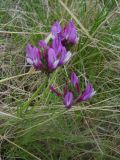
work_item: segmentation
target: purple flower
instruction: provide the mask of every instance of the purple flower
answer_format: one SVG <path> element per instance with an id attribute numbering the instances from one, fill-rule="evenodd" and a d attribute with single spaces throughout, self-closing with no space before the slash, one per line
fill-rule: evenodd
<path id="1" fill-rule="evenodd" d="M 77 43 L 78 39 L 77 34 L 77 30 L 76 32 L 75 26 L 73 21 L 70 21 L 68 25 L 65 27 L 64 28 L 63 35 L 64 39 L 68 41 L 68 42 L 73 44 Z"/>
<path id="2" fill-rule="evenodd" d="M 64 97 L 64 101 L 63 99 L 64 103 L 64 104 L 66 108 L 70 108 L 72 106 L 73 100 L 73 93 L 69 91 L 69 93 L 68 91 Z"/>
<path id="3" fill-rule="evenodd" d="M 74 72 L 71 74 L 71 85 L 72 83 L 77 90 L 79 94 L 80 92 L 79 82 L 78 78 Z"/>
<path id="4" fill-rule="evenodd" d="M 61 56 L 60 55 L 59 66 L 60 66 L 66 63 L 71 57 L 71 52 L 67 51 L 69 52 L 67 52 L 65 47 L 62 47 Z"/>
<path id="5" fill-rule="evenodd" d="M 73 21 L 71 20 L 68 25 L 67 25 L 62 28 L 57 20 L 53 25 L 51 30 L 53 37 L 53 39 L 57 37 L 60 41 L 61 39 L 62 44 L 66 46 L 66 44 L 70 44 L 68 43 L 72 44 L 76 44 L 78 41 L 77 30 L 76 32 L 75 26 Z"/>
<path id="6" fill-rule="evenodd" d="M 88 82 L 87 81 L 87 86 L 80 97 L 79 97 L 78 101 L 85 101 L 91 98 L 95 93 L 94 89 L 90 83 Z"/>
<path id="7" fill-rule="evenodd" d="M 38 48 L 35 47 L 29 44 L 28 44 L 26 48 L 26 58 L 28 63 L 32 65 L 37 69 L 39 69 L 41 66 L 40 56 L 40 52 L 39 52 Z"/>
<path id="8" fill-rule="evenodd" d="M 78 78 L 74 72 L 71 74 L 71 82 L 75 87 L 78 82 L 79 84 L 79 82 Z"/>
<path id="9" fill-rule="evenodd" d="M 92 83 L 87 82 L 87 85 L 81 96 L 78 96 L 77 101 L 85 101 L 92 97 L 95 93 L 94 89 L 91 84 Z M 80 92 L 79 82 L 78 78 L 74 72 L 71 74 L 71 82 L 77 90 L 78 92 L 79 94 Z"/>
<path id="10" fill-rule="evenodd" d="M 71 53 L 66 51 L 66 48 L 62 46 L 61 42 L 56 38 L 53 40 L 52 47 L 53 48 L 49 48 L 48 51 L 48 67 L 51 69 L 55 69 L 60 66 L 64 64 L 70 59 L 71 55 Z"/>
<path id="11" fill-rule="evenodd" d="M 80 93 L 80 89 L 79 82 L 78 78 L 74 72 L 71 74 L 71 82 L 77 90 L 78 91 L 78 96 L 76 97 L 77 101 L 78 102 L 85 101 L 91 98 L 95 93 L 94 89 L 91 84 L 92 83 L 87 82 L 87 85 L 85 89 L 82 93 L 82 95 L 79 95 Z"/>
<path id="12" fill-rule="evenodd" d="M 26 48 L 26 52 L 27 62 L 32 65 L 37 69 L 40 69 L 46 72 L 50 72 L 55 70 L 57 67 L 61 66 L 67 62 L 70 58 L 71 57 L 71 53 L 66 51 L 66 48 L 62 45 L 60 40 L 57 38 L 55 38 L 50 46 L 48 46 L 44 40 L 40 40 L 38 43 L 39 47 L 39 49 L 35 47 L 31 46 L 33 45 L 28 44 Z"/>
<path id="13" fill-rule="evenodd" d="M 61 33 L 62 29 L 58 21 L 56 21 L 53 25 L 51 29 L 51 30 L 53 37 L 53 38 L 57 37 L 58 34 Z"/>
<path id="14" fill-rule="evenodd" d="M 63 91 L 63 93 L 59 93 L 52 85 L 50 89 L 52 93 L 56 93 L 54 94 L 62 98 L 63 104 L 64 104 L 66 108 L 72 108 L 70 107 L 74 104 L 76 104 L 80 102 L 85 101 L 91 98 L 95 93 L 94 89 L 91 84 L 92 83 L 87 82 L 87 85 L 85 89 L 82 93 L 81 95 L 80 92 L 79 82 L 78 78 L 74 72 L 71 74 L 71 78 L 70 85 L 68 82 L 66 86 L 64 86 Z M 71 88 L 71 83 L 74 87 Z M 77 93 L 76 91 L 77 89 Z"/>
<path id="15" fill-rule="evenodd" d="M 44 40 L 40 40 L 38 43 L 38 45 L 39 45 L 41 49 L 47 49 L 47 45 L 45 41 Z"/>
<path id="16" fill-rule="evenodd" d="M 66 92 L 68 91 L 65 91 L 64 94 L 59 93 L 53 86 L 50 86 L 50 88 L 51 92 L 55 94 L 56 96 L 61 97 L 66 108 L 70 108 L 72 106 L 73 100 L 73 93 L 70 91 Z"/>
<path id="17" fill-rule="evenodd" d="M 58 65 L 59 61 L 59 58 L 58 60 L 56 54 L 54 50 L 55 49 L 49 48 L 48 53 L 48 67 L 51 69 L 56 69 Z"/>
<path id="18" fill-rule="evenodd" d="M 52 43 L 52 47 L 54 50 L 57 56 L 58 55 L 62 52 L 63 45 L 62 47 L 61 41 L 57 38 L 55 38 Z"/>
<path id="19" fill-rule="evenodd" d="M 61 66 L 67 62 L 70 58 L 71 57 L 71 53 L 66 51 L 67 50 L 63 50 L 65 49 L 64 47 L 59 55 L 56 55 L 58 54 L 54 52 L 56 51 L 52 48 L 49 48 L 48 51 L 48 67 L 51 69 L 55 69 L 60 66 Z"/>

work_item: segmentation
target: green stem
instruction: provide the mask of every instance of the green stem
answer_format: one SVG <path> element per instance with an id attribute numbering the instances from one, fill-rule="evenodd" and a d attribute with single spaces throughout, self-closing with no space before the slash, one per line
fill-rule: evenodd
<path id="1" fill-rule="evenodd" d="M 48 84 L 43 94 L 42 93 L 42 98 L 45 98 L 48 93 L 49 93 L 50 89 L 50 87 L 54 81 L 58 72 L 60 69 L 61 68 L 57 69 L 52 75 L 52 78 L 50 79 Z"/>
<path id="2" fill-rule="evenodd" d="M 44 92 L 41 96 L 42 99 L 44 99 L 47 95 L 50 89 L 49 89 L 51 84 L 53 83 L 57 74 L 59 70 L 58 68 L 52 75 L 51 73 L 52 77 L 49 81 L 48 80 L 48 75 L 43 82 L 33 94 L 30 98 L 31 99 L 29 99 L 21 106 L 20 107 L 18 111 L 18 115 L 22 116 L 25 111 L 27 111 L 27 108 L 28 110 L 30 103 L 39 95 L 37 94 L 41 94 L 40 93 L 44 87 L 44 85 L 48 82 L 48 84 Z"/>
<path id="3" fill-rule="evenodd" d="M 18 112 L 20 115 L 21 116 L 23 112 L 27 110 L 31 102 L 36 98 L 43 88 L 45 83 L 46 83 L 48 78 L 46 77 L 44 81 L 43 80 L 43 84 L 42 82 L 41 84 L 38 88 L 33 94 L 30 98 L 30 99 L 27 100 L 20 108 L 19 112 Z"/>

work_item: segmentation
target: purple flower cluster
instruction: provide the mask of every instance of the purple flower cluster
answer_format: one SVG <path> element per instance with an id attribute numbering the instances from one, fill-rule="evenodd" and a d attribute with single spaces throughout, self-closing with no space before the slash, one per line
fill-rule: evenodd
<path id="1" fill-rule="evenodd" d="M 50 88 L 51 92 L 60 97 L 61 97 L 66 108 L 71 108 L 71 106 L 77 103 L 88 100 L 89 99 L 95 94 L 94 88 L 92 87 L 91 82 L 90 84 L 87 80 L 87 85 L 83 92 L 82 93 L 79 85 L 79 81 L 78 78 L 74 72 L 71 75 L 71 77 L 69 85 L 63 87 L 63 93 L 59 93 L 52 85 Z"/>
<path id="2" fill-rule="evenodd" d="M 40 40 L 38 43 L 38 48 L 29 44 L 27 45 L 26 50 L 26 57 L 27 63 L 28 63 L 33 66 L 36 70 L 39 70 L 44 71 L 49 73 L 68 62 L 71 57 L 71 52 L 67 50 L 70 46 L 75 45 L 78 41 L 77 30 L 76 32 L 75 26 L 73 21 L 71 20 L 68 24 L 62 27 L 57 20 L 51 28 L 52 40 L 51 42 L 47 44 L 44 40 Z M 86 87 L 82 93 L 79 84 L 79 80 L 75 73 L 73 72 L 71 75 L 70 83 L 63 88 L 63 93 L 59 93 L 52 85 L 50 88 L 51 92 L 60 97 L 61 97 L 66 108 L 71 108 L 71 106 L 79 102 L 85 101 L 92 97 L 95 93 L 95 92 L 91 84 L 87 80 L 87 84 Z"/>
<path id="3" fill-rule="evenodd" d="M 61 41 L 64 46 L 71 44 L 76 44 L 78 42 L 78 38 L 76 28 L 75 30 L 74 22 L 72 21 L 70 21 L 68 25 L 66 25 L 62 28 L 57 20 L 52 27 L 51 31 L 53 36 L 53 39 L 57 37 L 58 37 L 60 41 Z"/>
<path id="4" fill-rule="evenodd" d="M 70 21 L 68 25 L 66 25 L 63 29 L 60 25 L 58 21 L 56 21 L 53 25 L 51 29 L 52 35 L 53 40 L 52 41 L 48 46 L 44 40 L 40 40 L 38 44 L 39 46 L 38 48 L 29 44 L 27 45 L 26 50 L 26 55 L 27 63 L 28 63 L 33 66 L 34 66 L 34 68 L 38 70 L 39 69 L 43 71 L 49 72 L 53 71 L 60 66 L 64 65 L 67 61 L 68 62 L 71 56 L 71 52 L 66 49 L 69 44 L 76 44 L 78 39 L 77 36 L 77 32 L 75 28 L 74 23 L 73 21 Z"/>

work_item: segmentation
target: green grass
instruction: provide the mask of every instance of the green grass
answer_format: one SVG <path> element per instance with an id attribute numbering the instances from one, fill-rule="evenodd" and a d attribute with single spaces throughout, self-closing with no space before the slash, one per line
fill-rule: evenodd
<path id="1" fill-rule="evenodd" d="M 120 5 L 118 0 L 64 0 L 21 0 L 17 1 L 9 0 L 1 0 L 0 5 L 0 80 L 0 159 L 5 160 L 37 160 L 51 160 L 120 160 L 120 112 L 120 57 Z M 49 34 L 51 26 L 55 20 L 59 20 L 62 23 L 67 23 L 71 18 L 74 19 L 75 23 L 80 39 L 78 44 L 72 50 L 73 57 L 70 62 L 63 67 L 59 69 L 48 77 L 43 73 L 39 72 L 29 72 L 30 67 L 26 65 L 25 56 L 25 45 L 29 42 L 37 46 L 37 41 L 40 39 L 46 39 Z M 50 93 L 48 85 L 53 84 L 61 90 L 65 80 L 69 78 L 71 71 L 75 71 L 80 78 L 81 86 L 83 88 L 84 77 L 87 77 L 94 87 L 96 91 L 96 95 L 90 100 L 73 107 L 69 110 L 66 110 L 59 98 Z"/>

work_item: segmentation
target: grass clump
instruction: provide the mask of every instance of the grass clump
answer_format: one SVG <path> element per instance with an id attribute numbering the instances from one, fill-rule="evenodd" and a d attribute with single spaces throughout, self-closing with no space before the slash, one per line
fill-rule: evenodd
<path id="1" fill-rule="evenodd" d="M 106 159 L 116 160 L 120 160 L 119 145 L 120 133 L 119 129 L 120 123 L 119 124 L 120 118 L 119 110 L 120 104 L 120 71 L 120 66 L 119 62 L 120 58 L 120 37 L 120 29 L 119 25 L 120 21 L 119 1 L 115 0 L 92 1 L 76 0 L 73 1 L 69 0 L 64 1 L 48 0 L 15 1 L 9 0 L 1 0 L 0 9 L 0 35 L 0 94 L 0 153 L 1 159 L 10 160 L 14 160 L 18 159 L 22 160 L 41 159 L 47 160 L 49 159 L 54 160 L 58 159 L 63 160 L 76 160 L 80 159 L 85 160 L 108 160 Z M 75 23 L 80 39 L 78 45 L 73 48 L 72 52 L 73 56 L 70 63 L 61 68 L 49 77 L 39 71 L 35 72 L 29 72 L 30 68 L 26 63 L 25 56 L 25 47 L 28 42 L 30 42 L 35 45 L 40 38 L 45 39 L 49 34 L 51 26 L 55 20 L 59 20 L 62 23 L 67 23 L 71 18 L 74 19 Z M 93 85 L 96 91 L 96 95 L 91 100 L 84 103 L 81 103 L 77 106 L 73 106 L 70 110 L 66 110 L 62 104 L 59 98 L 50 93 L 49 86 L 52 82 L 60 89 L 65 82 L 64 77 L 69 78 L 71 71 L 75 71 L 80 78 L 82 84 L 82 77 L 87 77 Z M 36 92 L 40 86 L 41 86 L 39 92 Z M 47 83 L 44 84 L 46 79 Z"/>

